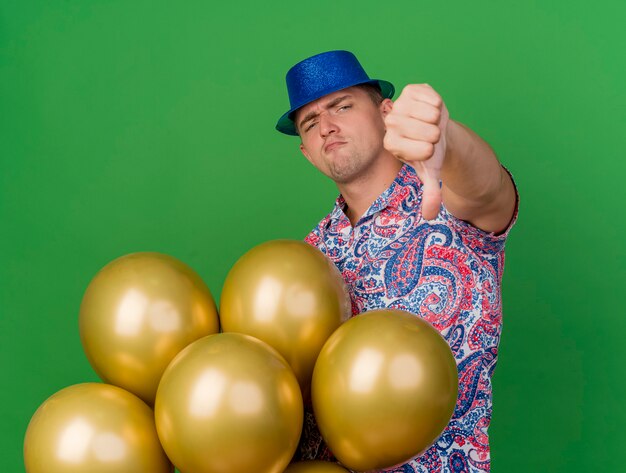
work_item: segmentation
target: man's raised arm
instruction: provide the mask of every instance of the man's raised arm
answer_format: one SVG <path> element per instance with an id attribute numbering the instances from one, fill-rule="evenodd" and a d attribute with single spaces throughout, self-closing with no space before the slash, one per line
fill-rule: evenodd
<path id="1" fill-rule="evenodd" d="M 386 129 L 385 147 L 401 160 L 413 166 L 423 183 L 422 216 L 427 219 L 436 218 L 441 201 L 451 214 L 487 232 L 501 232 L 507 227 L 513 215 L 516 197 L 513 183 L 509 175 L 500 164 L 491 147 L 469 128 L 449 118 L 448 110 L 438 93 L 426 83 L 406 86 L 385 118 Z M 441 179 L 442 187 L 438 187 Z"/>

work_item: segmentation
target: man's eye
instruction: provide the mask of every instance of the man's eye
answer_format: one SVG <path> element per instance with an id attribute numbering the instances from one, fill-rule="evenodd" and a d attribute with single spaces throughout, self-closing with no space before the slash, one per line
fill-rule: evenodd
<path id="1" fill-rule="evenodd" d="M 316 124 L 317 123 L 313 122 L 309 124 L 305 129 L 305 131 L 308 131 L 313 128 Z"/>
<path id="2" fill-rule="evenodd" d="M 351 105 L 343 105 L 338 108 L 338 111 L 343 111 L 343 110 L 351 108 Z"/>

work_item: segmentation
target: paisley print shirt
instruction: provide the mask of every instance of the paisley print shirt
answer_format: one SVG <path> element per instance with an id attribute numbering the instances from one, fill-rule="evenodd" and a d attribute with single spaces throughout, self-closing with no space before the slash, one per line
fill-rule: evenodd
<path id="1" fill-rule="evenodd" d="M 404 310 L 420 316 L 437 328 L 449 344 L 456 359 L 459 376 L 459 395 L 451 421 L 443 433 L 425 453 L 406 464 L 387 471 L 430 473 L 490 472 L 490 456 L 488 433 L 492 409 L 492 376 L 496 363 L 502 323 L 501 282 L 504 265 L 504 247 L 507 236 L 517 217 L 517 201 L 514 216 L 503 234 L 487 233 L 453 216 L 443 206 L 436 220 L 427 221 L 422 218 L 420 210 L 422 184 L 411 166 L 404 164 L 393 183 L 371 206 L 353 228 L 344 211 L 346 204 L 341 194 L 337 199 L 334 208 L 306 238 L 306 242 L 318 248 L 332 260 L 341 272 L 350 292 L 353 316 L 373 309 L 392 308 Z M 311 412 L 307 412 L 298 457 L 305 459 L 333 459 L 332 455 L 322 441 Z"/>

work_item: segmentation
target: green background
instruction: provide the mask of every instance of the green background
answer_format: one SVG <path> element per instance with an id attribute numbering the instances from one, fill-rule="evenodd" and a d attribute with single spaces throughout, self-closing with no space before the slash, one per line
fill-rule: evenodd
<path id="1" fill-rule="evenodd" d="M 93 275 L 110 260 L 135 251 L 157 251 L 176 256 L 197 270 L 218 298 L 226 273 L 241 254 L 260 242 L 278 238 L 301 239 L 332 207 L 337 190 L 298 153 L 298 140 L 273 131 L 276 120 L 288 107 L 283 75 L 293 63 L 329 48 L 353 50 L 371 76 L 392 81 L 400 89 L 407 83 L 427 82 L 443 96 L 452 118 L 467 124 L 487 140 L 514 175 L 521 195 L 520 218 L 508 241 L 504 289 L 504 329 L 495 381 L 491 441 L 494 472 L 623 471 L 622 449 L 626 442 L 624 311 L 625 252 L 624 175 L 626 72 L 623 2 L 542 1 L 354 2 L 241 2 L 105 0 L 1 1 L 0 12 L 0 439 L 3 472 L 22 472 L 22 440 L 30 417 L 46 398 L 67 385 L 98 380 L 82 352 L 76 319 L 83 292 Z"/>

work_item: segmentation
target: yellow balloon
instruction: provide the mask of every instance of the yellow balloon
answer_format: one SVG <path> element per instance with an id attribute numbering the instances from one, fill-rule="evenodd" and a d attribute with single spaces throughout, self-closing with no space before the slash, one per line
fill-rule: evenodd
<path id="1" fill-rule="evenodd" d="M 84 349 L 93 368 L 105 382 L 121 387 L 137 395 L 149 404 L 153 405 L 157 387 L 162 374 L 169 363 L 185 346 L 202 337 L 219 331 L 219 324 L 216 306 L 210 291 L 202 280 L 191 268 L 175 258 L 160 253 L 135 253 L 118 258 L 102 268 L 89 284 L 82 301 L 79 318 L 80 334 Z"/>
<path id="2" fill-rule="evenodd" d="M 351 311 L 350 299 L 344 282 L 337 268 L 321 251 L 302 241 L 284 240 L 274 240 L 257 246 L 241 257 L 229 272 L 222 290 L 220 306 L 220 319 L 223 331 L 244 333 L 264 341 L 279 351 L 292 367 L 300 384 L 305 399 L 309 397 L 310 382 L 316 358 L 324 343 L 339 325 L 350 317 Z"/>
<path id="3" fill-rule="evenodd" d="M 312 382 L 312 403 L 319 430 L 330 449 L 343 466 L 358 471 L 380 470 L 405 463 L 428 448 L 444 430 L 453 413 L 457 397 L 458 386 L 457 369 L 454 357 L 447 343 L 435 328 L 415 315 L 397 310 L 375 310 L 357 316 L 345 323 L 332 335 L 324 346 L 315 365 Z"/>
<path id="4" fill-rule="evenodd" d="M 155 417 L 158 434 L 164 449 L 177 468 L 186 473 L 281 473 L 290 461 L 298 444 L 303 422 L 303 405 L 300 390 L 295 376 L 286 361 L 270 346 L 259 340 L 243 334 L 225 333 L 204 337 L 185 348 L 169 365 L 163 376 L 157 392 L 155 407 Z"/>
<path id="5" fill-rule="evenodd" d="M 290 465 L 283 473 L 346 473 L 349 471 L 334 463 L 319 461 L 305 461 L 303 462 L 297 462 Z"/>
<path id="6" fill-rule="evenodd" d="M 34 414 L 27 429 L 24 444 L 24 457 L 26 473 L 172 473 L 173 468 L 160 445 L 155 426 L 153 412 L 144 402 L 132 394 L 117 387 L 99 383 L 86 383 L 67 387 L 47 399 Z"/>

